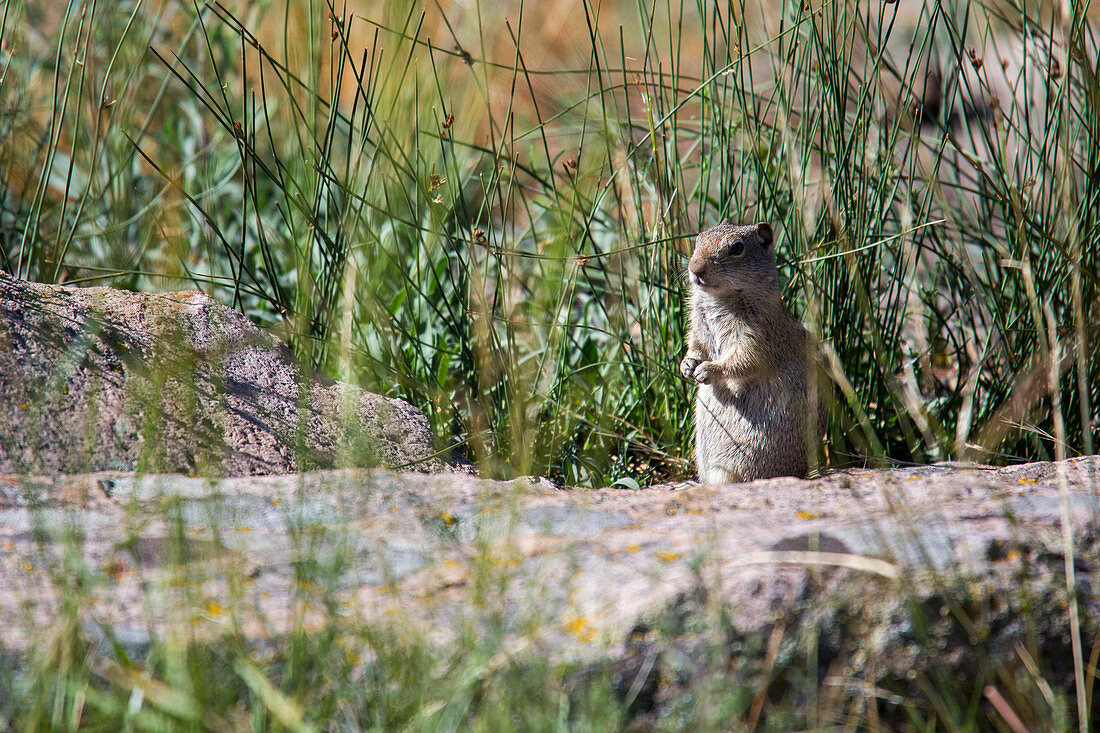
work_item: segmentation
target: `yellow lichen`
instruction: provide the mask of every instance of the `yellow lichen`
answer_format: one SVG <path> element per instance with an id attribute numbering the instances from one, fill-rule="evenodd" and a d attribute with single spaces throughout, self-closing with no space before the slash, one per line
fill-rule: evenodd
<path id="1" fill-rule="evenodd" d="M 566 631 L 582 642 L 590 642 L 594 640 L 596 636 L 596 629 L 582 617 L 575 617 L 565 624 Z"/>

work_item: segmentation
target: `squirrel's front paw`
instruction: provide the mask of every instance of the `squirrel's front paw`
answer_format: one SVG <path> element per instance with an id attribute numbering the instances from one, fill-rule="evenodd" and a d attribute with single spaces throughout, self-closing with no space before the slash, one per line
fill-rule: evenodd
<path id="1" fill-rule="evenodd" d="M 704 361 L 698 363 L 694 369 L 691 378 L 701 384 L 709 384 L 715 380 L 720 374 L 720 370 L 717 364 L 712 361 Z"/>
<path id="2" fill-rule="evenodd" d="M 690 357 L 685 357 L 680 364 L 680 370 L 683 376 L 687 379 L 694 380 L 694 372 L 696 368 L 700 363 L 700 360 Z"/>

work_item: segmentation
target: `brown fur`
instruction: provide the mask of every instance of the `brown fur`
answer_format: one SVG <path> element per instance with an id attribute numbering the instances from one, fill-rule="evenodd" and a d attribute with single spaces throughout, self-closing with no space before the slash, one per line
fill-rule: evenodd
<path id="1" fill-rule="evenodd" d="M 700 384 L 696 400 L 696 463 L 699 479 L 706 483 L 722 483 L 785 475 L 805 476 L 808 470 L 808 437 L 816 434 L 816 425 L 807 425 L 807 397 L 811 361 L 810 336 L 782 303 L 775 261 L 772 230 L 768 224 L 741 226 L 724 223 L 699 235 L 689 267 L 691 317 L 685 357 L 681 363 L 681 373 Z"/>

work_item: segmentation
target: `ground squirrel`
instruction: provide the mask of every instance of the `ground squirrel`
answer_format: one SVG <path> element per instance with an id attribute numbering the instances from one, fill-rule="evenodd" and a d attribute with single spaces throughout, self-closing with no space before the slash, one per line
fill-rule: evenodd
<path id="1" fill-rule="evenodd" d="M 808 436 L 816 434 L 816 424 L 807 426 L 811 339 L 804 327 L 792 316 L 782 301 L 775 259 L 772 229 L 766 222 L 743 227 L 725 222 L 699 235 L 687 270 L 691 288 L 687 352 L 680 366 L 683 376 L 699 383 L 696 405 L 695 457 L 699 480 L 705 483 L 736 482 L 783 475 L 805 476 L 808 470 Z"/>

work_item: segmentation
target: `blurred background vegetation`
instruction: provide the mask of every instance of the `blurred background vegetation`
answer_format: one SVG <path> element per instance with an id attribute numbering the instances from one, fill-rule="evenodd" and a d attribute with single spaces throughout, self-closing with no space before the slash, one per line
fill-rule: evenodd
<path id="1" fill-rule="evenodd" d="M 696 233 L 725 218 L 774 224 L 788 302 L 823 343 L 822 361 L 834 385 L 826 450 L 830 465 L 966 459 L 999 462 L 1093 452 L 1097 413 L 1097 244 L 1100 111 L 1096 31 L 1084 2 L 883 3 L 848 0 L 718 3 L 442 0 L 435 2 L 345 0 L 104 1 L 4 0 L 0 10 L 0 269 L 23 279 L 147 290 L 200 288 L 286 338 L 300 358 L 323 372 L 413 402 L 427 412 L 440 439 L 454 443 L 490 475 L 545 474 L 572 485 L 645 484 L 689 475 L 691 387 L 678 376 L 684 329 L 682 266 Z"/>

